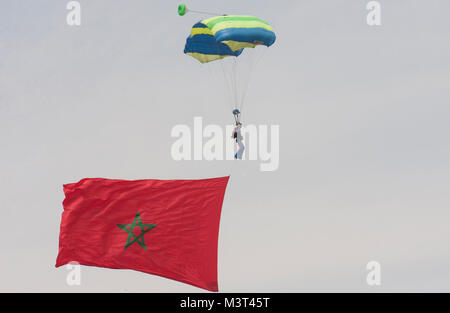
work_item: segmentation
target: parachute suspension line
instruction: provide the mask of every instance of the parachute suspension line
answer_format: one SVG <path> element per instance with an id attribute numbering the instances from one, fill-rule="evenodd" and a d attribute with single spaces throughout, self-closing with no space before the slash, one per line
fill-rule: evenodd
<path id="1" fill-rule="evenodd" d="M 255 61 L 254 66 L 257 66 L 261 60 L 265 55 L 267 53 L 268 49 L 267 47 L 262 47 L 262 54 L 261 52 L 258 56 L 257 54 L 256 63 Z"/>
<path id="2" fill-rule="evenodd" d="M 200 14 L 215 16 L 225 16 L 228 14 L 225 14 L 221 13 L 223 14 L 209 12 L 193 10 L 190 9 L 186 11 L 188 11 L 188 12 Z"/>
<path id="3" fill-rule="evenodd" d="M 224 62 L 223 60 L 225 75 L 226 75 L 229 82 L 230 90 L 230 98 L 231 102 L 230 103 L 233 108 L 235 107 L 235 86 L 234 81 L 233 68 L 231 64 L 231 59 L 224 59 Z M 224 63 L 226 62 L 230 63 L 228 64 Z"/>
<path id="4" fill-rule="evenodd" d="M 242 90 L 240 94 L 241 98 L 240 100 L 241 106 L 241 112 L 243 111 L 245 100 L 246 94 L 248 89 L 252 74 L 253 66 L 253 58 L 249 55 L 247 50 L 247 53 L 245 57 L 248 59 L 246 63 L 248 66 L 247 76 L 246 74 L 244 78 L 243 76 Z M 241 61 L 242 64 L 244 61 L 244 57 Z"/>
<path id="5" fill-rule="evenodd" d="M 214 79 L 214 86 L 222 85 L 223 81 L 218 78 L 222 75 L 219 69 L 219 65 L 216 63 L 214 64 L 203 64 L 205 69 L 206 67 L 208 71 L 208 77 L 210 77 L 213 81 Z M 220 100 L 223 102 L 230 103 L 227 99 L 229 96 L 227 89 L 229 88 L 225 87 L 227 88 L 219 88 L 221 93 Z"/>
<path id="6" fill-rule="evenodd" d="M 238 77 L 238 71 L 237 73 L 238 66 L 238 62 L 237 57 L 231 57 L 220 60 L 220 63 L 225 81 L 229 92 L 229 100 L 230 109 L 234 112 L 239 109 L 239 102 Z M 238 122 L 240 120 L 235 118 L 235 122 Z M 235 117 L 236 118 L 236 114 Z"/>
<path id="7" fill-rule="evenodd" d="M 254 58 L 253 57 L 249 57 L 250 61 L 249 64 L 249 71 L 246 83 L 242 94 L 241 103 L 241 112 L 243 111 L 244 103 L 245 105 L 245 100 L 250 82 L 253 75 L 254 70 L 266 53 L 268 49 L 265 47 L 261 47 L 262 53 L 254 53 L 256 54 Z"/>
<path id="8" fill-rule="evenodd" d="M 236 76 L 234 66 L 234 58 L 233 60 L 229 59 L 228 61 L 231 63 L 228 67 L 228 73 L 230 81 L 231 97 L 231 103 L 230 103 L 233 109 L 236 109 L 237 106 L 236 105 L 237 94 L 236 87 Z"/>
<path id="9" fill-rule="evenodd" d="M 239 109 L 238 96 L 239 93 L 237 81 L 238 77 L 237 76 L 237 59 L 238 58 L 234 57 L 233 62 L 232 74 L 234 82 L 234 98 L 235 108 L 238 109 Z"/>
<path id="10" fill-rule="evenodd" d="M 219 62 L 221 67 L 227 90 L 228 90 L 229 100 L 230 101 L 228 101 L 231 108 L 233 108 L 233 103 L 232 105 L 233 100 L 233 96 L 232 83 L 226 70 L 225 71 L 224 63 L 223 65 L 224 60 L 220 60 Z"/>
<path id="11" fill-rule="evenodd" d="M 223 76 L 225 83 L 226 87 L 225 89 L 229 92 L 225 92 L 229 98 L 229 99 L 225 101 L 228 102 L 231 109 L 233 109 L 232 100 L 233 102 L 232 83 L 226 70 L 224 65 L 225 59 L 226 58 L 224 58 L 217 60 L 219 61 Z M 217 53 L 219 56 L 219 47 L 217 47 Z"/>

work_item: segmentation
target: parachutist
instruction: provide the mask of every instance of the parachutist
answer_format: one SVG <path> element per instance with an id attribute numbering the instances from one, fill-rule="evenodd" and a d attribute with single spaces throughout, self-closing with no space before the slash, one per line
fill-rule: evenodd
<path id="1" fill-rule="evenodd" d="M 236 126 L 234 130 L 233 131 L 233 140 L 234 138 L 238 146 L 238 151 L 235 153 L 234 158 L 237 159 L 242 159 L 245 148 L 243 142 L 242 143 L 243 137 L 241 131 L 242 124 L 240 122 L 236 122 Z"/>

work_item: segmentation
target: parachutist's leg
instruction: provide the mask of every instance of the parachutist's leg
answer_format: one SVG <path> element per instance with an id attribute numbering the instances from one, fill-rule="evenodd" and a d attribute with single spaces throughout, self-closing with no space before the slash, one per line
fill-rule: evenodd
<path id="1" fill-rule="evenodd" d="M 238 159 L 242 159 L 245 148 L 241 140 L 240 142 L 239 140 L 238 144 L 239 148 L 236 154 L 236 155 Z"/>

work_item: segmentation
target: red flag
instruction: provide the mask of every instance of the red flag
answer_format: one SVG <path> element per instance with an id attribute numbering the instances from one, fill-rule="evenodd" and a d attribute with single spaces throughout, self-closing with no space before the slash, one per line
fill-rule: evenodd
<path id="1" fill-rule="evenodd" d="M 131 269 L 161 276 L 179 281 L 212 291 L 218 291 L 217 276 L 217 248 L 220 216 L 225 190 L 229 177 L 198 180 L 141 180 L 133 181 L 102 179 L 84 179 L 76 183 L 64 185 L 65 198 L 60 231 L 59 251 L 56 263 L 56 267 L 75 261 L 83 265 L 95 266 L 118 269 Z"/>

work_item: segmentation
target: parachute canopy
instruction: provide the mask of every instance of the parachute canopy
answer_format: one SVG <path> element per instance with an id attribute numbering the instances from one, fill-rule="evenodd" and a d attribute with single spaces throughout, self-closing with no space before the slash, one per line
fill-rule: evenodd
<path id="1" fill-rule="evenodd" d="M 224 58 L 228 56 L 239 56 L 242 52 L 244 48 L 253 48 L 258 45 L 271 46 L 275 41 L 276 37 L 271 26 L 266 22 L 258 18 L 250 16 L 229 15 L 217 16 L 203 20 L 194 25 L 186 42 L 184 53 L 193 57 L 202 63 L 205 63 Z"/>

